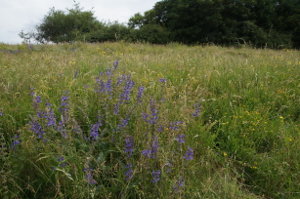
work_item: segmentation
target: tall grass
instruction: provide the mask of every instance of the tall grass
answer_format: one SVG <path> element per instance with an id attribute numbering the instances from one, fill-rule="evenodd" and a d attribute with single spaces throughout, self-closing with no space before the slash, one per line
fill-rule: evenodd
<path id="1" fill-rule="evenodd" d="M 300 198 L 299 130 L 300 104 L 299 51 L 285 49 L 277 51 L 267 49 L 227 48 L 212 46 L 189 46 L 174 44 L 163 46 L 117 42 L 119 43 L 46 45 L 29 46 L 25 45 L 0 45 L 0 134 L 1 138 L 0 165 L 1 184 L 0 189 L 0 198 L 229 198 Z"/>

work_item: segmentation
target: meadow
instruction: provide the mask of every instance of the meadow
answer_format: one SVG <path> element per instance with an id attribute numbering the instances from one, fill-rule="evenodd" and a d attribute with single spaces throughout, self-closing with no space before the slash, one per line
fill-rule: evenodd
<path id="1" fill-rule="evenodd" d="M 166 45 L 134 44 L 118 42 L 93 44 L 82 43 L 55 45 L 14 45 L 0 44 L 0 198 L 79 198 L 205 198 L 209 199 L 300 198 L 300 51 L 287 49 L 280 50 L 262 49 L 254 49 L 244 46 L 238 48 L 209 45 L 187 46 L 174 43 Z"/>

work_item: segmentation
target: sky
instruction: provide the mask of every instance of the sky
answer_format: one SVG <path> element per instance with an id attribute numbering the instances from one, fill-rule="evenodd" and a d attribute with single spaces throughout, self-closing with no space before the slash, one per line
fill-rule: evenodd
<path id="1" fill-rule="evenodd" d="M 0 0 L 0 43 L 13 44 L 20 44 L 23 40 L 17 35 L 22 31 L 27 32 L 35 30 L 36 25 L 39 25 L 52 7 L 58 10 L 66 11 L 67 8 L 72 8 L 74 4 L 74 0 Z M 107 22 L 112 22 L 117 21 L 120 23 L 127 23 L 130 17 L 131 17 L 136 13 L 140 13 L 142 14 L 146 11 L 152 9 L 156 2 L 161 0 L 80 0 L 76 0 L 76 3 L 79 3 L 81 7 L 88 11 L 92 10 L 94 12 L 94 16 L 100 21 Z"/>

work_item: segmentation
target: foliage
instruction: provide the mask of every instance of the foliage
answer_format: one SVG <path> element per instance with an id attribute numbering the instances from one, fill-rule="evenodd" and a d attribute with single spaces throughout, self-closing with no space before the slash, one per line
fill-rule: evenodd
<path id="1" fill-rule="evenodd" d="M 96 42 L 113 41 L 125 40 L 124 41 L 130 40 L 130 33 L 131 33 L 129 28 L 122 24 L 117 23 L 119 22 L 115 22 L 113 23 L 109 23 L 105 24 L 103 28 L 101 29 L 96 30 L 91 34 L 91 38 L 88 40 L 91 42 Z"/>
<path id="2" fill-rule="evenodd" d="M 291 39 L 294 44 L 295 47 L 299 48 L 300 46 L 300 38 L 299 34 L 300 26 L 300 1 L 298 0 L 294 1 L 290 0 L 286 1 L 277 1 L 277 5 L 275 10 L 276 14 L 276 19 L 274 23 L 274 27 L 279 30 L 285 32 L 292 34 L 292 39 Z"/>
<path id="3" fill-rule="evenodd" d="M 171 42 L 171 33 L 164 28 L 158 25 L 154 24 L 149 24 L 142 26 L 139 30 L 135 30 L 137 40 L 142 41 L 148 42 L 154 44 L 165 44 Z"/>

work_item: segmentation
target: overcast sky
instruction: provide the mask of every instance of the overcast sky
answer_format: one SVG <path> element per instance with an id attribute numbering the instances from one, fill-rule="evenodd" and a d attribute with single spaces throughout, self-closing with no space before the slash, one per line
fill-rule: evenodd
<path id="1" fill-rule="evenodd" d="M 74 4 L 74 0 L 0 0 L 0 42 L 8 44 L 14 44 L 21 43 L 22 39 L 18 35 L 22 29 L 27 32 L 35 29 L 36 25 L 40 24 L 43 18 L 53 6 L 57 10 L 66 10 L 66 8 L 72 8 Z M 84 10 L 94 10 L 94 16 L 100 21 L 117 21 L 121 23 L 125 23 L 137 12 L 143 13 L 148 10 L 152 9 L 156 2 L 161 0 L 80 0 L 76 0 Z"/>

